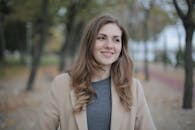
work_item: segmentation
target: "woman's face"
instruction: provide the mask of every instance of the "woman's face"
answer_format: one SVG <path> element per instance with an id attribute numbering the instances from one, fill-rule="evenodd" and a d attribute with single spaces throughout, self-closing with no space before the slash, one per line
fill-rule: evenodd
<path id="1" fill-rule="evenodd" d="M 93 55 L 96 61 L 101 64 L 101 65 L 110 67 L 112 63 L 114 63 L 118 58 L 120 54 L 122 46 L 122 32 L 119 27 L 115 24 L 114 23 L 110 23 L 103 26 L 98 33 L 96 38 L 95 43 L 93 50 Z"/>

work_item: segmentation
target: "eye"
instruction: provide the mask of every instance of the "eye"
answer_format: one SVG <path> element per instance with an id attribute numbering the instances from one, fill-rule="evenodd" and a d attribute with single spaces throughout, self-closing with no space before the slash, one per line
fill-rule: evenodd
<path id="1" fill-rule="evenodd" d="M 119 38 L 114 38 L 113 42 L 114 41 L 116 43 L 120 43 L 121 41 L 121 39 Z"/>
<path id="2" fill-rule="evenodd" d="M 107 38 L 104 36 L 99 36 L 98 35 L 97 40 L 105 40 Z"/>

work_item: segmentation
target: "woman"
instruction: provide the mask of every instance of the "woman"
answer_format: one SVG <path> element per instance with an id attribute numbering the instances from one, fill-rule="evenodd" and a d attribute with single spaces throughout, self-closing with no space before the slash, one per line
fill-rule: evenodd
<path id="1" fill-rule="evenodd" d="M 141 84 L 138 80 L 133 78 L 133 65 L 132 61 L 128 55 L 128 38 L 125 30 L 118 21 L 117 19 L 109 15 L 101 15 L 92 20 L 86 28 L 82 36 L 80 50 L 74 67 L 67 73 L 57 76 L 52 83 L 52 87 L 48 94 L 48 97 L 43 106 L 43 110 L 40 114 L 38 129 L 43 130 L 54 130 L 60 126 L 61 130 L 153 130 L 155 129 L 148 106 L 145 99 Z"/>

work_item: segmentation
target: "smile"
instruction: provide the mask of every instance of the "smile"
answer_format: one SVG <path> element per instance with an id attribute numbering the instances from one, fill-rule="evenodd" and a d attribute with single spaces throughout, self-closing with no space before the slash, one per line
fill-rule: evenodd
<path id="1" fill-rule="evenodd" d="M 105 51 L 101 52 L 101 55 L 102 53 L 104 57 L 109 58 L 115 53 L 111 52 L 107 52 L 107 51 L 104 52 Z"/>

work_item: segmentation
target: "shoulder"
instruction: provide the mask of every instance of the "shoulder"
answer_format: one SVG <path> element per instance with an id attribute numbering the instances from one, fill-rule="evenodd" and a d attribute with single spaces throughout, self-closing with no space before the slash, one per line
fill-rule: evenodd
<path id="1" fill-rule="evenodd" d="M 56 82 L 54 81 L 66 82 L 64 81 L 69 81 L 70 79 L 70 77 L 68 73 L 62 73 L 64 74 L 60 74 L 55 77 L 53 81 Z"/>
<path id="2" fill-rule="evenodd" d="M 132 83 L 132 91 L 134 99 L 136 102 L 140 102 L 138 101 L 144 97 L 144 92 L 143 87 L 139 79 L 135 78 L 133 78 Z"/>
<path id="3" fill-rule="evenodd" d="M 55 77 L 53 81 L 54 84 L 62 85 L 66 84 L 70 84 L 71 79 L 68 73 L 62 73 L 64 74 L 60 74 Z"/>
<path id="4" fill-rule="evenodd" d="M 52 82 L 52 90 L 60 92 L 59 91 L 69 90 L 71 87 L 71 79 L 68 73 L 62 73 L 64 74 L 60 74 L 56 76 Z"/>
<path id="5" fill-rule="evenodd" d="M 133 91 L 140 91 L 138 90 L 142 89 L 142 85 L 139 79 L 135 78 L 133 78 L 132 81 L 132 87 Z"/>

